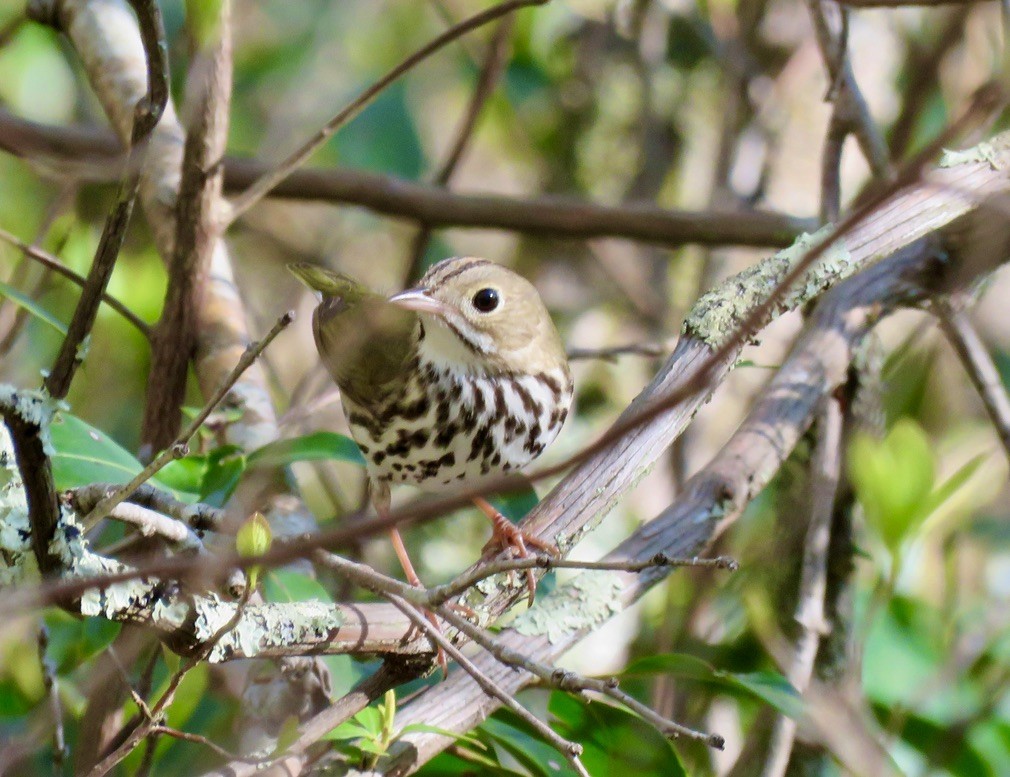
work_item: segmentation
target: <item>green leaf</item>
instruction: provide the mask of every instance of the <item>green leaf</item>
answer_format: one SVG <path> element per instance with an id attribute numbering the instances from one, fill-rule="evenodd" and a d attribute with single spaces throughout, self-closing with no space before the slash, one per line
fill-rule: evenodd
<path id="1" fill-rule="evenodd" d="M 548 708 L 557 721 L 554 727 L 562 736 L 583 746 L 582 762 L 591 774 L 660 774 L 672 777 L 686 777 L 687 772 L 669 739 L 640 717 L 622 707 L 607 703 L 597 702 L 586 703 L 568 694 L 556 691 L 552 693 Z"/>
<path id="2" fill-rule="evenodd" d="M 215 507 L 223 507 L 236 488 L 246 467 L 246 457 L 237 446 L 227 445 L 208 452 L 207 467 L 200 489 L 200 501 Z"/>
<path id="3" fill-rule="evenodd" d="M 47 655 L 61 673 L 68 672 L 107 648 L 119 633 L 121 624 L 96 617 L 83 617 L 74 616 L 60 610 L 51 609 L 46 612 L 44 619 L 49 635 Z"/>
<path id="4" fill-rule="evenodd" d="M 263 594 L 268 602 L 283 603 L 302 601 L 318 601 L 332 603 L 333 599 L 330 593 L 314 578 L 302 573 L 285 569 L 273 569 L 266 574 L 263 579 Z"/>
<path id="5" fill-rule="evenodd" d="M 850 475 L 858 499 L 863 506 L 867 521 L 874 529 L 892 554 L 918 529 L 926 515 L 925 509 L 935 481 L 935 458 L 927 435 L 914 420 L 906 418 L 898 421 L 882 441 L 865 434 L 857 434 L 850 445 L 848 457 Z"/>
<path id="6" fill-rule="evenodd" d="M 279 467 L 302 461 L 329 460 L 340 460 L 364 466 L 365 461 L 356 443 L 345 435 L 322 431 L 303 436 L 274 441 L 252 452 L 248 457 L 249 467 Z"/>
<path id="7" fill-rule="evenodd" d="M 0 295 L 7 297 L 16 304 L 24 309 L 31 315 L 47 324 L 63 335 L 67 335 L 67 329 L 61 321 L 37 302 L 19 290 L 0 280 Z"/>
<path id="8" fill-rule="evenodd" d="M 74 488 L 96 482 L 126 483 L 143 469 L 143 465 L 131 454 L 106 434 L 68 412 L 59 412 L 50 428 L 51 441 L 55 452 L 52 458 L 54 480 L 57 490 Z M 159 477 L 154 477 L 152 483 L 170 491 L 175 497 L 185 501 L 195 501 L 196 493 L 174 488 Z"/>
<path id="9" fill-rule="evenodd" d="M 0 718 L 7 717 L 17 717 L 27 714 L 38 701 L 28 698 L 15 680 L 9 677 L 0 678 Z"/>
<path id="10" fill-rule="evenodd" d="M 452 738 L 458 742 L 466 742 L 482 750 L 487 750 L 486 745 L 478 738 L 470 734 L 460 733 L 439 727 L 420 723 L 414 723 L 406 726 L 398 732 L 397 736 L 413 732 L 430 733 Z"/>
<path id="11" fill-rule="evenodd" d="M 636 677 L 645 675 L 666 674 L 715 686 L 732 695 L 755 699 L 764 702 L 785 715 L 795 718 L 802 713 L 802 703 L 800 695 L 782 675 L 773 672 L 737 673 L 724 672 L 693 656 L 682 654 L 660 654 L 635 660 L 621 673 L 620 677 Z"/>
<path id="12" fill-rule="evenodd" d="M 939 508 L 959 490 L 978 470 L 988 457 L 984 454 L 980 454 L 969 461 L 961 467 L 939 486 L 933 492 L 923 505 L 923 519 L 927 518 Z"/>

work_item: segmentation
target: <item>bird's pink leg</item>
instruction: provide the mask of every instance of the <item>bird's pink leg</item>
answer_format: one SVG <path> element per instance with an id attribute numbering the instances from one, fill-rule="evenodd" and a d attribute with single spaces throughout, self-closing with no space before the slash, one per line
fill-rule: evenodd
<path id="1" fill-rule="evenodd" d="M 492 536 L 483 549 L 485 556 L 490 555 L 495 551 L 508 550 L 517 558 L 526 558 L 531 555 L 526 546 L 530 546 L 554 556 L 560 555 L 557 547 L 517 527 L 492 505 L 481 497 L 474 497 L 473 502 L 492 523 Z M 526 573 L 527 586 L 529 594 L 528 602 L 531 607 L 535 599 L 536 579 L 531 568 Z"/>
<path id="2" fill-rule="evenodd" d="M 394 526 L 389 529 L 389 535 L 394 551 L 403 570 L 409 584 L 418 588 L 424 588 L 411 562 L 401 535 L 398 529 Z M 383 518 L 389 514 L 390 498 L 388 486 L 371 484 L 372 492 L 372 500 L 379 518 Z M 438 645 L 437 650 L 437 660 L 444 677 L 448 674 L 447 658 L 443 649 Z M 442 629 L 433 613 L 429 610 L 422 610 L 425 617 L 440 633 Z M 408 634 L 408 638 L 412 635 L 413 626 Z"/>

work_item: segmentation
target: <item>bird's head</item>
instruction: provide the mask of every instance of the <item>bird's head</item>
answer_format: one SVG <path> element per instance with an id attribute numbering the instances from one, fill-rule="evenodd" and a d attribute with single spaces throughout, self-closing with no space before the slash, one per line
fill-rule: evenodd
<path id="1" fill-rule="evenodd" d="M 463 371 L 474 372 L 541 372 L 564 368 L 565 351 L 552 321 L 535 287 L 524 278 L 506 268 L 486 260 L 469 257 L 454 257 L 439 262 L 427 272 L 416 287 L 389 297 L 391 303 L 419 314 L 423 335 L 420 353 L 432 361 Z"/>

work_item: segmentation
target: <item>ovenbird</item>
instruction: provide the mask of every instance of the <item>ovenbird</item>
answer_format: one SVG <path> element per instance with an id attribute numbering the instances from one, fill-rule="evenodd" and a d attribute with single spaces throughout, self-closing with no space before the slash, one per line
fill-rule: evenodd
<path id="1" fill-rule="evenodd" d="M 320 356 L 339 389 L 350 429 L 365 458 L 373 503 L 381 515 L 389 510 L 389 484 L 409 483 L 431 492 L 474 482 L 520 468 L 539 455 L 561 430 L 572 400 L 573 383 L 562 342 L 535 287 L 516 273 L 484 259 L 456 256 L 433 265 L 416 287 L 386 298 L 343 275 L 309 264 L 288 265 L 292 273 L 323 297 L 313 316 L 313 331 Z M 493 534 L 486 550 L 506 549 L 519 556 L 528 556 L 527 545 L 551 551 L 554 547 L 519 530 L 484 499 L 473 500 L 492 522 Z M 390 537 L 410 583 L 420 585 L 395 528 Z M 531 603 L 536 584 L 531 572 L 527 576 Z"/>

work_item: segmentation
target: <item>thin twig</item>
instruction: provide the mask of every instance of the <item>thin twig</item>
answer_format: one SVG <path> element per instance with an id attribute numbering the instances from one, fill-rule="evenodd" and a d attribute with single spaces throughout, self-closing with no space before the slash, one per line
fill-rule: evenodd
<path id="1" fill-rule="evenodd" d="M 107 515 L 117 505 L 126 499 L 142 484 L 148 480 L 170 462 L 185 455 L 188 450 L 188 442 L 193 437 L 210 414 L 225 397 L 234 384 L 278 334 L 294 320 L 294 313 L 290 311 L 281 316 L 264 338 L 258 342 L 250 344 L 223 383 L 172 445 L 161 453 L 127 484 L 101 500 L 82 521 L 87 526 L 93 525 Z"/>
<path id="2" fill-rule="evenodd" d="M 467 107 L 445 159 L 434 177 L 433 183 L 438 186 L 446 187 L 455 173 L 472 138 L 480 115 L 487 101 L 492 94 L 504 68 L 508 46 L 514 26 L 514 15 L 509 15 L 496 25 Z M 432 230 L 428 224 L 422 223 L 412 241 L 411 257 L 405 277 L 405 287 L 418 278 Z"/>
<path id="3" fill-rule="evenodd" d="M 673 738 L 683 737 L 702 742 L 716 749 L 723 749 L 726 741 L 721 736 L 697 731 L 665 718 L 620 689 L 616 680 L 585 677 L 569 671 L 549 666 L 522 654 L 503 644 L 488 632 L 477 627 L 445 606 L 440 606 L 436 611 L 438 615 L 494 656 L 501 663 L 528 672 L 554 688 L 575 693 L 590 690 L 607 696 L 624 705 L 653 725 L 666 736 Z"/>
<path id="4" fill-rule="evenodd" d="M 416 607 L 396 596 L 387 594 L 386 598 L 405 615 L 434 642 L 440 647 L 490 696 L 496 699 L 528 723 L 553 747 L 566 758 L 579 775 L 590 777 L 579 757 L 583 749 L 581 745 L 564 739 L 546 724 L 527 710 L 490 678 L 482 672 L 430 623 Z"/>
<path id="5" fill-rule="evenodd" d="M 224 519 L 224 510 L 200 502 L 192 503 L 181 502 L 170 494 L 150 484 L 146 483 L 138 487 L 129 498 L 130 502 L 149 508 L 183 523 L 197 533 L 219 529 Z M 76 511 L 80 513 L 87 513 L 103 498 L 118 488 L 119 484 L 96 482 L 74 489 L 70 489 L 67 493 Z"/>
<path id="6" fill-rule="evenodd" d="M 257 180 L 234 199 L 226 226 L 242 215 L 309 158 L 341 127 L 354 117 L 376 96 L 394 81 L 431 55 L 461 36 L 490 22 L 523 7 L 544 4 L 548 0 L 508 0 L 472 16 L 453 26 L 407 57 L 343 108 L 310 139 L 278 165 Z"/>
<path id="7" fill-rule="evenodd" d="M 739 563 L 727 556 L 712 558 L 695 558 L 679 559 L 660 553 L 645 561 L 625 560 L 582 561 L 558 558 L 547 554 L 540 554 L 519 558 L 505 558 L 493 560 L 469 570 L 447 583 L 429 588 L 426 593 L 429 607 L 438 605 L 464 592 L 480 581 L 498 574 L 531 569 L 577 569 L 581 570 L 638 572 L 659 567 L 680 567 L 713 568 L 736 572 Z"/>
<path id="8" fill-rule="evenodd" d="M 673 343 L 646 343 L 632 343 L 624 345 L 595 348 L 569 348 L 566 353 L 569 361 L 597 359 L 613 362 L 621 355 L 638 355 L 648 357 L 655 357 L 664 356 L 671 353 Z"/>
<path id="9" fill-rule="evenodd" d="M 0 239 L 18 248 L 22 253 L 45 267 L 70 280 L 83 289 L 87 282 L 86 278 L 64 264 L 55 256 L 36 246 L 32 246 L 6 230 L 0 228 Z M 103 291 L 101 299 L 147 337 L 150 335 L 150 327 L 118 299 Z"/>
<path id="10" fill-rule="evenodd" d="M 139 22 L 147 66 L 148 92 L 134 107 L 132 135 L 124 175 L 120 182 L 116 201 L 106 220 L 91 268 L 60 350 L 44 385 L 51 396 L 61 399 L 66 396 L 77 368 L 83 359 L 86 339 L 94 325 L 97 312 L 123 243 L 139 188 L 139 171 L 148 149 L 147 140 L 160 118 L 168 100 L 166 45 L 160 9 L 156 0 L 130 0 Z"/>
<path id="11" fill-rule="evenodd" d="M 932 306 L 938 316 L 944 333 L 956 352 L 971 381 L 978 393 L 1006 455 L 1010 460 L 1010 399 L 1000 374 L 988 350 L 966 312 L 946 299 L 938 298 Z"/>
<path id="12" fill-rule="evenodd" d="M 53 749 L 52 762 L 54 775 L 59 775 L 63 774 L 63 767 L 68 751 L 65 737 L 63 708 L 58 685 L 58 675 L 53 661 L 47 657 L 47 653 L 49 642 L 49 633 L 45 625 L 40 625 L 37 636 L 37 648 L 39 661 L 42 669 L 44 683 L 53 720 Z"/>
<path id="13" fill-rule="evenodd" d="M 163 724 L 151 726 L 147 734 L 157 736 L 161 735 L 201 745 L 208 748 L 218 755 L 231 761 L 248 764 L 266 764 L 271 759 L 258 757 L 238 755 L 222 747 L 207 737 L 197 734 L 182 731 Z"/>
<path id="14" fill-rule="evenodd" d="M 175 234 L 172 253 L 168 261 L 169 280 L 161 317 L 154 330 L 150 365 L 141 431 L 141 450 L 159 451 L 179 433 L 190 361 L 196 347 L 200 312 L 213 255 L 221 234 L 218 216 L 222 203 L 223 169 L 220 162 L 226 148 L 232 80 L 231 0 L 218 0 L 213 41 L 193 57 L 191 87 L 195 94 L 193 110 L 194 119 L 186 135 L 176 210 Z"/>
<path id="15" fill-rule="evenodd" d="M 165 712 L 174 699 L 174 694 L 188 673 L 205 659 L 221 639 L 234 628 L 241 618 L 252 590 L 248 589 L 239 601 L 233 616 L 212 635 L 196 654 L 190 658 L 172 676 L 164 693 L 150 709 L 143 721 L 133 729 L 122 744 L 98 763 L 88 772 L 87 777 L 103 777 L 141 743 L 151 732 L 154 727 L 160 725 Z"/>

